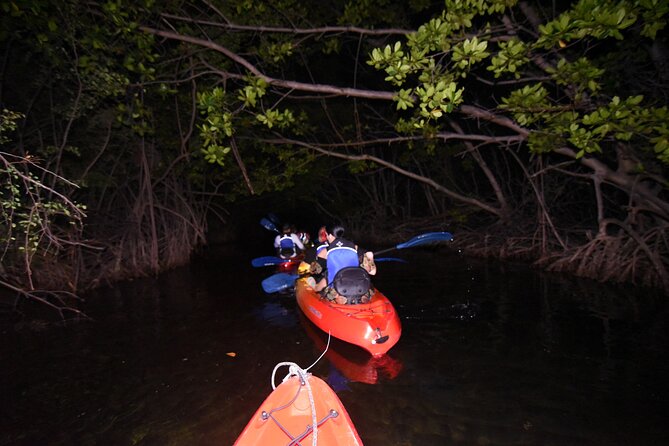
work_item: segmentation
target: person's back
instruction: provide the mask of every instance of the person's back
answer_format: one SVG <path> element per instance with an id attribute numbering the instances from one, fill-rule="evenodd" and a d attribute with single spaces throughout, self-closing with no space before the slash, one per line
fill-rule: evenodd
<path id="1" fill-rule="evenodd" d="M 283 224 L 283 233 L 275 237 L 274 246 L 277 250 L 280 257 L 285 258 L 291 258 L 296 256 L 298 252 L 298 247 L 301 251 L 305 249 L 303 244 L 297 236 L 291 230 L 291 226 L 288 224 Z"/>
<path id="2" fill-rule="evenodd" d="M 327 270 L 326 275 L 314 288 L 323 293 L 326 299 L 333 300 L 338 303 L 352 303 L 362 301 L 369 298 L 371 287 L 369 276 L 376 274 L 376 268 L 373 261 L 373 252 L 360 253 L 357 246 L 352 242 L 344 238 L 344 228 L 337 225 L 326 229 L 328 245 L 326 249 L 321 250 L 318 256 L 326 260 Z M 354 284 L 355 292 L 349 296 L 341 296 L 336 288 L 336 282 L 341 283 Z M 361 269 L 361 256 L 365 260 L 366 266 Z M 364 276 L 365 284 L 356 282 Z M 364 288 L 360 293 L 356 294 L 358 290 Z M 362 294 L 367 295 L 364 299 Z M 363 274 L 358 274 L 361 270 Z"/>
<path id="3" fill-rule="evenodd" d="M 299 268 L 302 274 L 310 274 L 311 276 L 309 282 L 312 287 L 317 288 L 317 286 L 321 281 L 325 282 L 324 278 L 326 273 L 327 263 L 325 255 L 328 245 L 326 232 L 324 226 L 319 229 L 316 244 L 312 244 L 305 249 L 305 256 L 302 263 Z M 321 291 L 319 287 L 317 291 Z"/>
<path id="4" fill-rule="evenodd" d="M 358 267 L 360 264 L 359 257 L 356 245 L 343 237 L 343 228 L 339 231 L 335 228 L 332 235 L 334 237 L 330 242 L 327 248 L 327 278 L 328 284 L 332 284 L 337 273 L 342 269 L 348 267 Z"/>

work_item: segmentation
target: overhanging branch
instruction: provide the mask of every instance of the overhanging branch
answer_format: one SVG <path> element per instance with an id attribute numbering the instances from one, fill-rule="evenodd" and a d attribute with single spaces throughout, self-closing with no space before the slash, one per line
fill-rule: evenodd
<path id="1" fill-rule="evenodd" d="M 294 145 L 310 149 L 327 156 L 354 161 L 370 161 L 385 167 L 402 175 L 420 182 L 429 186 L 449 197 L 457 201 L 474 206 L 501 218 L 501 210 L 489 204 L 483 202 L 457 193 L 447 188 L 430 178 L 415 173 L 402 168 L 392 163 L 372 155 L 365 154 L 357 155 L 347 154 L 326 149 L 319 145 L 310 144 L 303 141 L 294 140 L 285 138 L 270 139 L 261 141 L 272 144 Z"/>

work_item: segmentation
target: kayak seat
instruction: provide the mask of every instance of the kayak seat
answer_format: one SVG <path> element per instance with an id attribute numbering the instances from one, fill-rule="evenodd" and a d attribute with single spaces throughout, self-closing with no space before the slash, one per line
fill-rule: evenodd
<path id="1" fill-rule="evenodd" d="M 347 298 L 347 304 L 356 304 L 360 303 L 362 297 L 368 293 L 371 287 L 371 280 L 367 271 L 360 267 L 346 267 L 337 272 L 333 281 L 333 286 L 337 293 Z"/>

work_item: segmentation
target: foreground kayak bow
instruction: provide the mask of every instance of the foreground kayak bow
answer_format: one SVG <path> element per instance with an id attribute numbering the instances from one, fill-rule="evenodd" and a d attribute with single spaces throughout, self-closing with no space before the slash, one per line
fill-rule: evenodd
<path id="1" fill-rule="evenodd" d="M 310 374 L 293 363 L 280 363 L 275 367 L 272 378 L 273 391 L 261 405 L 234 444 L 234 446 L 303 445 L 317 444 L 321 446 L 361 446 L 362 442 L 345 408 L 335 393 L 323 380 Z M 274 376 L 279 366 L 289 366 L 289 373 L 278 387 L 274 385 Z"/>

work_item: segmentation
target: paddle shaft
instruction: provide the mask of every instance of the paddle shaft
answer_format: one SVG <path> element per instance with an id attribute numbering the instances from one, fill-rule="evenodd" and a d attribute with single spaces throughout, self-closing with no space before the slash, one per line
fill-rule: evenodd
<path id="1" fill-rule="evenodd" d="M 434 232 L 430 233 L 427 233 L 416 236 L 409 240 L 405 242 L 399 244 L 393 247 L 374 252 L 374 256 L 388 252 L 397 249 L 403 249 L 433 243 L 444 241 L 451 241 L 453 237 L 451 233 L 445 232 Z"/>

